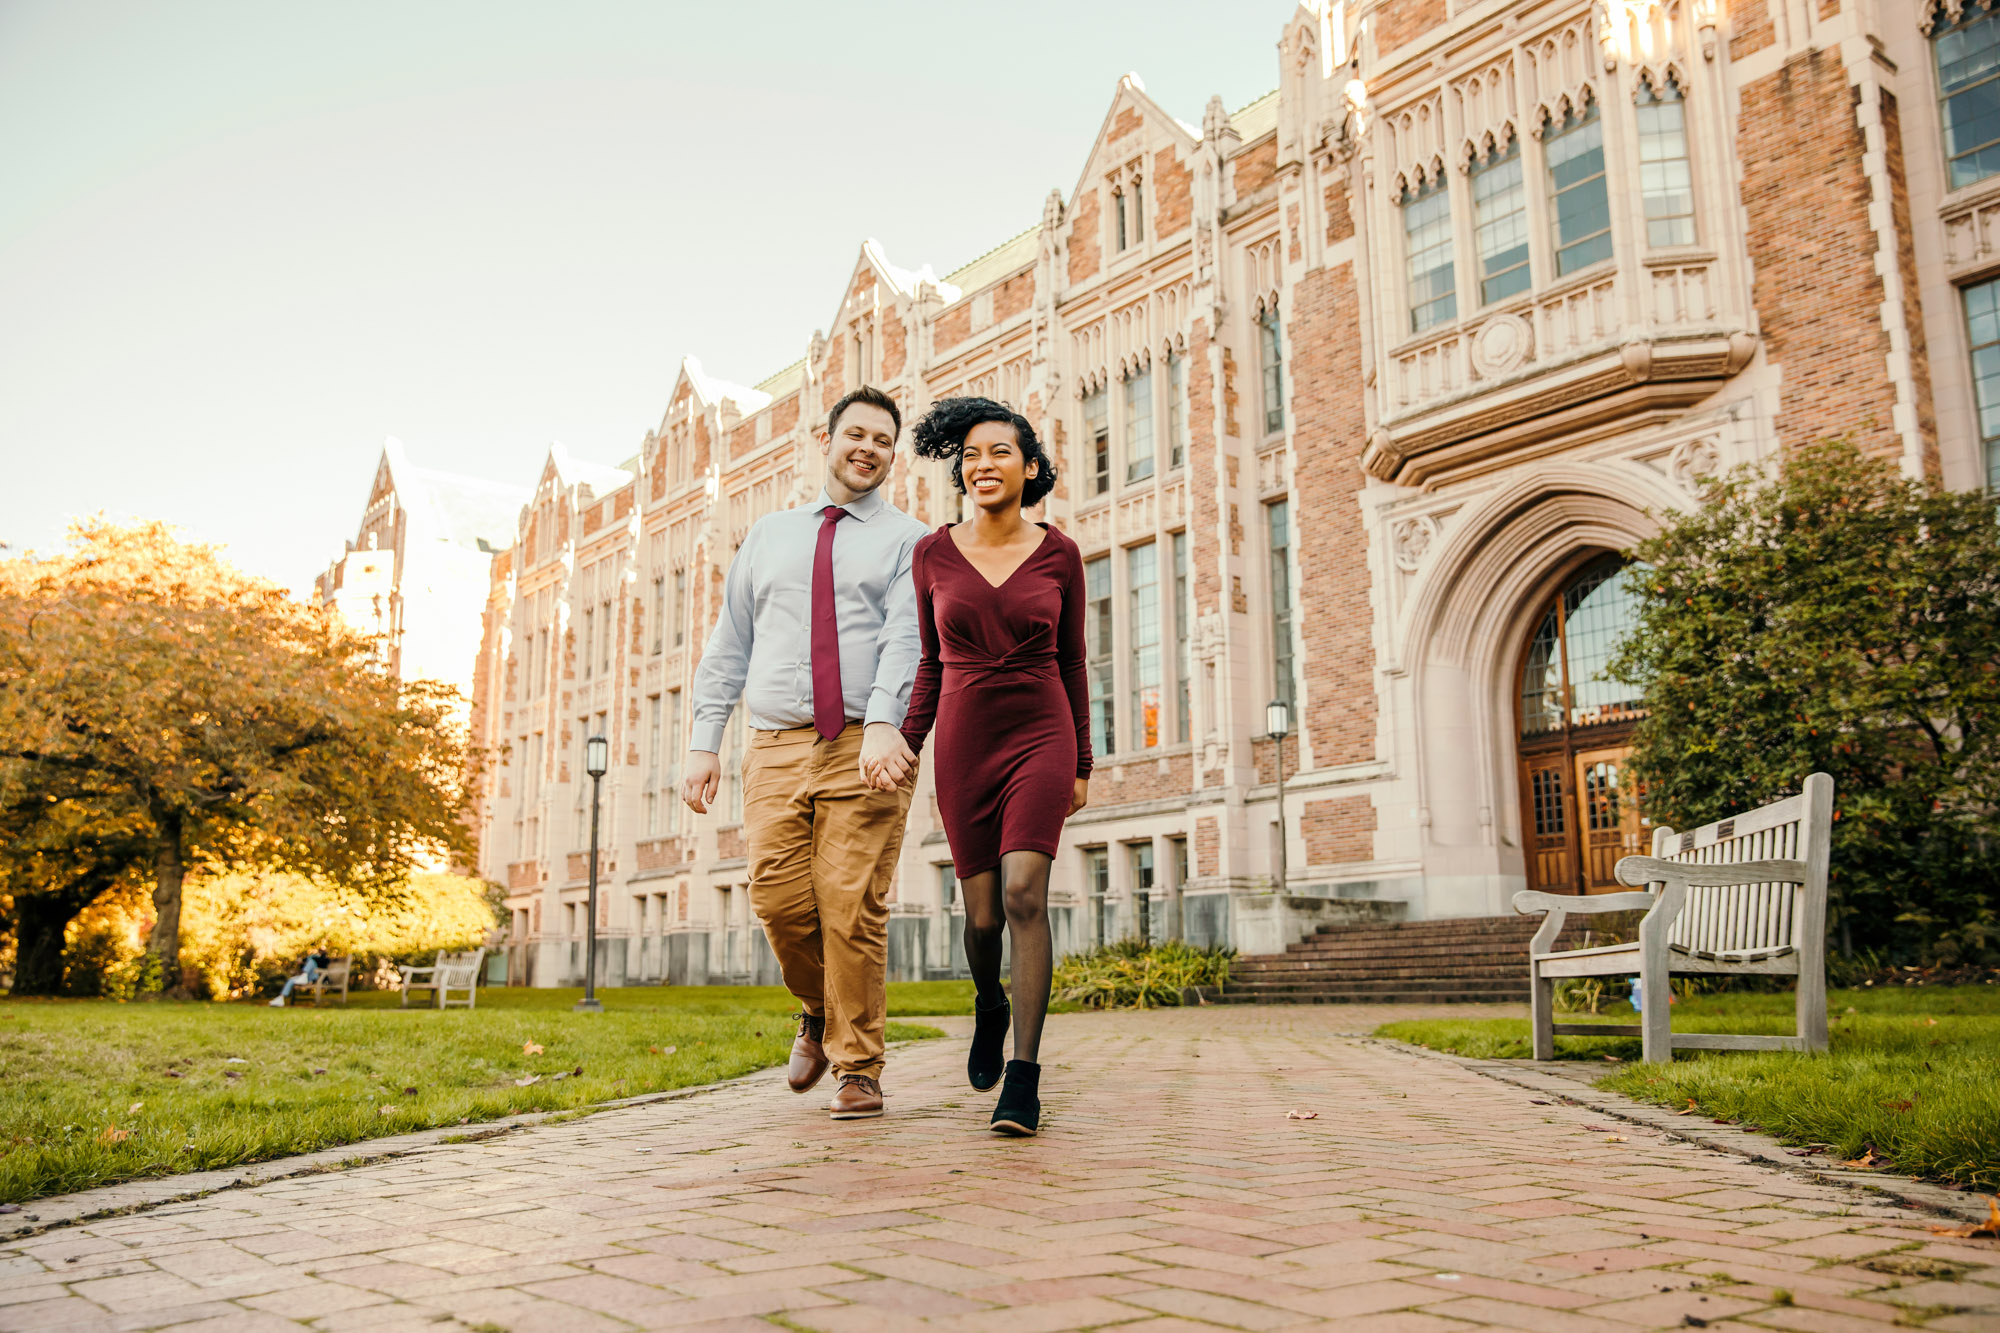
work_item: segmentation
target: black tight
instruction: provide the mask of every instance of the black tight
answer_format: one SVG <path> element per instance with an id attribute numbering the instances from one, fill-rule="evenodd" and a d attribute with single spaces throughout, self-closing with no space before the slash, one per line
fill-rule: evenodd
<path id="1" fill-rule="evenodd" d="M 1000 971 L 1003 923 L 1008 932 L 1011 949 L 1011 995 L 1015 1059 L 1038 1064 L 1039 1042 L 1049 1001 L 1052 972 L 1052 942 L 1047 912 L 1047 894 L 1052 858 L 1038 851 L 1011 851 L 1004 854 L 1000 866 L 962 881 L 966 918 L 964 938 L 966 954 L 980 1003 L 989 1008 L 1001 999 Z"/>

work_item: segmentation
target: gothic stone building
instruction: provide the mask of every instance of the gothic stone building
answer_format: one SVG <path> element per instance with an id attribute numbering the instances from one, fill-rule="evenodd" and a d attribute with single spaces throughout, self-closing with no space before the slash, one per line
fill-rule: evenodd
<path id="1" fill-rule="evenodd" d="M 585 735 L 607 735 L 601 978 L 689 982 L 775 978 L 748 906 L 740 794 L 741 714 L 728 740 L 720 809 L 696 819 L 675 798 L 691 676 L 733 552 L 756 516 L 812 497 L 820 469 L 810 427 L 857 382 L 884 386 L 912 417 L 944 395 L 979 392 L 1017 405 L 1053 445 L 1064 479 L 1045 507 L 1086 553 L 1091 711 L 1099 758 L 1090 807 L 1070 822 L 1052 886 L 1059 946 L 1167 930 L 1265 951 L 1369 899 L 1409 918 L 1502 914 L 1514 888 L 1599 891 L 1643 831 L 1620 780 L 1634 704 L 1601 670 L 1629 617 L 1617 554 L 1702 493 L 1703 477 L 1833 433 L 1957 487 L 1988 485 L 2000 419 L 2000 21 L 1984 8 L 1815 0 L 1349 0 L 1299 7 L 1277 32 L 1277 91 L 1232 113 L 1212 100 L 1198 126 L 1175 118 L 1131 76 L 1120 82 L 1072 183 L 1049 194 L 1037 224 L 956 272 L 905 271 L 868 243 L 799 361 L 751 388 L 714 380 L 690 359 L 636 458 L 614 470 L 551 454 L 509 549 L 495 557 L 478 668 L 477 737 L 498 756 L 480 805 L 484 871 L 510 891 L 513 980 L 552 985 L 581 975 L 589 783 L 579 770 Z M 926 771 L 912 811 L 891 922 L 894 975 L 942 975 L 954 962 L 953 881 Z M 961 513 L 941 466 L 908 458 L 888 482 L 894 502 L 933 526 Z M 1282 750 L 1263 734 L 1274 696 L 1297 718 Z"/>

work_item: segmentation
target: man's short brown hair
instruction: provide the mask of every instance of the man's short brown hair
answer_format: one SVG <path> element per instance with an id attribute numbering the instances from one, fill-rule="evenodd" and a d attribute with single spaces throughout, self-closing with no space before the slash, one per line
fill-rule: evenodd
<path id="1" fill-rule="evenodd" d="M 842 397 L 833 407 L 829 415 L 827 429 L 830 438 L 836 433 L 840 418 L 851 405 L 864 404 L 880 408 L 889 414 L 893 422 L 892 440 L 900 435 L 901 423 L 900 411 L 893 398 L 875 387 L 864 384 Z"/>

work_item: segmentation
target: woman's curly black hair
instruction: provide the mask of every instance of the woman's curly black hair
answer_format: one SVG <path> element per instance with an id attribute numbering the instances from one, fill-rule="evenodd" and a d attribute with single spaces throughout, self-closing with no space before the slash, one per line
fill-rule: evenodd
<path id="1" fill-rule="evenodd" d="M 1052 459 L 1026 419 L 1003 404 L 984 397 L 966 396 L 940 399 L 911 430 L 912 448 L 918 457 L 951 461 L 951 482 L 962 495 L 966 490 L 962 474 L 962 454 L 965 438 L 975 426 L 988 422 L 1004 423 L 1013 427 L 1025 461 L 1038 463 L 1038 474 L 1027 478 L 1022 497 L 1023 507 L 1036 506 L 1053 488 L 1058 476 Z"/>

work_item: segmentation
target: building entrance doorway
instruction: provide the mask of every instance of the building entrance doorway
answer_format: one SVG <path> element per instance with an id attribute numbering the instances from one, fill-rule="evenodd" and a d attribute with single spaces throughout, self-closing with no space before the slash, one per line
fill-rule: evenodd
<path id="1" fill-rule="evenodd" d="M 1645 851 L 1648 834 L 1626 766 L 1632 732 L 1641 714 L 1631 688 L 1609 679 L 1603 669 L 1636 620 L 1634 602 L 1622 585 L 1623 559 L 1607 554 L 1585 564 L 1547 601 L 1523 657 L 1516 696 L 1523 843 L 1530 888 L 1559 893 L 1607 892 L 1622 889 L 1613 873 L 1618 858 Z"/>

